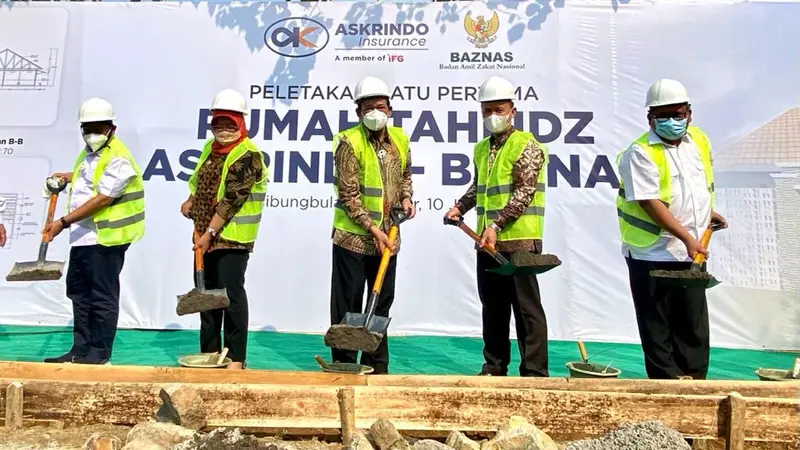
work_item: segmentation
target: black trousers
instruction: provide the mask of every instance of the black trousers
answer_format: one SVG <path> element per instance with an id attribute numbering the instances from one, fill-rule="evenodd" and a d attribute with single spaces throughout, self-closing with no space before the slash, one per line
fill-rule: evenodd
<path id="1" fill-rule="evenodd" d="M 200 352 L 205 353 L 212 353 L 219 352 L 223 349 L 221 334 L 224 324 L 224 346 L 228 348 L 228 356 L 234 362 L 244 363 L 246 358 L 249 318 L 248 298 L 244 287 L 246 270 L 249 259 L 249 251 L 242 249 L 220 249 L 206 253 L 203 260 L 205 275 L 206 289 L 226 289 L 231 304 L 226 308 L 222 308 L 200 313 L 201 324 L 200 331 Z"/>
<path id="2" fill-rule="evenodd" d="M 510 323 L 512 311 L 515 319 L 518 344 L 521 360 L 519 371 L 521 376 L 549 377 L 548 366 L 548 341 L 546 317 L 541 302 L 539 286 L 535 275 L 520 275 L 508 276 L 487 272 L 486 269 L 499 267 L 498 263 L 487 253 L 480 251 L 477 255 L 477 275 L 478 291 L 482 307 L 482 315 L 485 364 L 481 373 L 502 376 L 506 376 L 511 358 L 510 331 Z M 503 254 L 509 259 L 511 254 Z"/>
<path id="3" fill-rule="evenodd" d="M 649 379 L 674 379 L 680 376 L 690 376 L 696 379 L 705 379 L 708 371 L 710 350 L 709 319 L 705 289 L 670 286 L 660 282 L 650 276 L 650 270 L 689 270 L 692 264 L 687 262 L 653 262 L 638 260 L 627 257 L 631 290 L 634 304 L 639 332 L 644 354 L 646 371 Z"/>
<path id="4" fill-rule="evenodd" d="M 66 280 L 66 292 L 73 305 L 73 345 L 70 353 L 83 358 L 100 361 L 110 359 L 118 324 L 120 285 L 119 276 L 124 264 L 125 254 L 130 244 L 119 246 L 108 247 L 100 245 L 82 246 L 71 247 Z"/>
<path id="5" fill-rule="evenodd" d="M 365 288 L 368 284 L 367 292 L 371 292 L 372 287 L 377 275 L 381 257 L 359 254 L 333 244 L 332 259 L 331 302 L 331 324 L 339 324 L 347 312 L 356 313 L 363 313 Z M 394 255 L 390 259 L 375 311 L 378 316 L 389 317 L 389 312 L 394 300 L 397 259 Z M 374 353 L 362 353 L 360 363 L 374 368 L 374 374 L 388 374 L 389 357 L 388 340 L 384 338 Z M 357 352 L 338 349 L 331 349 L 333 362 L 357 363 Z"/>

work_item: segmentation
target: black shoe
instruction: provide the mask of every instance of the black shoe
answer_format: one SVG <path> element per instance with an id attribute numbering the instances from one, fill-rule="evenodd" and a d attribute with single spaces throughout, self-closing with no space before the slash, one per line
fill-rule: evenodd
<path id="1" fill-rule="evenodd" d="M 72 362 L 75 364 L 80 364 L 101 365 L 105 365 L 109 364 L 109 359 L 100 359 L 92 357 L 93 358 L 87 357 L 75 357 Z"/>
<path id="2" fill-rule="evenodd" d="M 44 359 L 45 364 L 46 363 L 72 363 L 73 361 L 76 357 L 73 353 L 69 352 L 59 357 L 53 357 Z"/>

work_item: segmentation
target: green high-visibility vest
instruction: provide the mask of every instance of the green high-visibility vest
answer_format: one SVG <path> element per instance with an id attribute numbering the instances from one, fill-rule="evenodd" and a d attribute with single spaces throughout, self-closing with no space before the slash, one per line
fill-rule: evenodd
<path id="1" fill-rule="evenodd" d="M 477 198 L 478 234 L 482 234 L 485 228 L 497 218 L 510 199 L 514 190 L 513 168 L 529 141 L 535 141 L 543 151 L 545 160 L 537 178 L 536 190 L 529 206 L 518 219 L 507 224 L 497 235 L 497 241 L 505 241 L 529 239 L 543 239 L 546 181 L 549 159 L 547 147 L 539 143 L 531 133 L 515 130 L 497 152 L 491 170 L 488 165 L 490 146 L 490 138 L 486 138 L 478 142 L 474 148 L 474 159 L 477 170 Z"/>
<path id="2" fill-rule="evenodd" d="M 361 124 L 339 133 L 333 138 L 333 150 L 335 154 L 341 139 L 345 137 L 351 145 L 360 164 L 361 170 L 359 177 L 361 189 L 360 194 L 360 199 L 368 211 L 373 222 L 376 226 L 380 227 L 383 221 L 384 209 L 384 190 L 379 161 L 375 150 L 369 142 L 367 132 Z M 370 232 L 350 218 L 342 205 L 337 201 L 335 205 L 334 216 L 334 228 L 359 235 L 366 235 Z M 402 168 L 406 167 L 409 144 L 409 139 L 400 127 L 387 127 L 385 127 L 391 142 L 400 153 Z M 334 179 L 334 190 L 338 198 L 338 180 Z"/>
<path id="3" fill-rule="evenodd" d="M 620 177 L 620 186 L 616 202 L 619 228 L 622 242 L 634 247 L 644 248 L 652 245 L 659 239 L 662 229 L 636 201 L 627 201 L 625 195 L 625 187 Z M 669 163 L 662 143 L 651 145 L 648 141 L 649 132 L 646 132 L 634 142 L 643 149 L 653 163 L 657 166 L 659 174 L 659 199 L 668 207 L 672 200 L 672 189 Z M 707 187 L 711 197 L 711 206 L 714 207 L 715 196 L 714 191 L 714 179 L 710 143 L 706 134 L 697 127 L 689 126 L 687 132 L 698 150 L 703 163 Z M 619 153 L 616 160 L 618 167 L 625 151 Z"/>
<path id="4" fill-rule="evenodd" d="M 111 204 L 99 210 L 92 216 L 97 232 L 97 241 L 99 245 L 108 246 L 115 246 L 127 244 L 137 241 L 143 237 L 145 229 L 145 208 L 143 182 L 141 171 L 130 152 L 119 138 L 114 137 L 99 152 L 99 158 L 97 166 L 92 177 L 94 194 L 98 195 L 97 188 L 101 178 L 108 164 L 115 158 L 123 158 L 129 161 L 136 174 L 119 197 L 113 200 Z M 70 186 L 68 206 L 70 205 L 74 182 L 79 176 L 79 170 L 87 155 L 85 148 L 80 152 L 73 170 L 73 182 Z"/>
<path id="5" fill-rule="evenodd" d="M 223 227 L 219 235 L 222 239 L 242 243 L 250 243 L 255 241 L 258 235 L 259 227 L 265 203 L 268 180 L 268 173 L 262 156 L 261 162 L 262 170 L 262 177 L 253 185 L 250 195 L 237 213 Z M 245 138 L 225 157 L 216 200 L 221 202 L 225 193 L 225 183 L 230 166 L 248 152 L 261 153 L 249 138 Z M 194 196 L 197 190 L 198 172 L 212 152 L 212 144 L 215 140 L 211 139 L 206 143 L 193 173 L 188 182 L 190 193 Z"/>

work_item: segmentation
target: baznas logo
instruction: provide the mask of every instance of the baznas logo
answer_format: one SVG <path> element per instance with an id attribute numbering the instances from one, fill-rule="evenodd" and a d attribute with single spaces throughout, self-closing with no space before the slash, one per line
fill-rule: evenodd
<path id="1" fill-rule="evenodd" d="M 478 48 L 485 48 L 496 39 L 496 34 L 499 29 L 499 19 L 496 10 L 487 22 L 483 16 L 478 16 L 477 20 L 473 20 L 469 11 L 465 17 L 464 24 L 465 30 L 468 35 L 467 40 L 473 44 Z"/>

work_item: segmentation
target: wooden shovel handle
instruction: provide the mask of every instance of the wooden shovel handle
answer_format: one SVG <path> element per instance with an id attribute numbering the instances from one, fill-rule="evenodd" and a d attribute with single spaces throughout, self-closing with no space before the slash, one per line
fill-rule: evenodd
<path id="1" fill-rule="evenodd" d="M 713 231 L 711 227 L 708 227 L 705 231 L 700 241 L 701 245 L 706 249 L 708 248 Z M 703 253 L 698 252 L 693 259 L 693 264 L 701 265 L 706 261 L 706 257 Z"/>
<path id="2" fill-rule="evenodd" d="M 479 244 L 482 238 L 469 227 L 461 220 L 458 225 L 459 228 L 472 238 L 475 242 Z M 486 243 L 483 247 L 490 255 L 494 256 L 498 253 L 495 248 L 492 244 Z"/>
<path id="3" fill-rule="evenodd" d="M 577 343 L 581 357 L 581 358 L 584 362 L 588 362 L 588 358 L 586 350 L 583 342 L 579 340 Z"/>
<path id="4" fill-rule="evenodd" d="M 50 225 L 53 221 L 57 204 L 58 193 L 51 193 L 49 197 L 49 201 L 47 213 L 45 223 L 45 228 Z M 50 241 L 48 233 L 43 233 L 41 242 L 45 243 Z"/>
<path id="5" fill-rule="evenodd" d="M 382 286 L 391 256 L 391 249 L 385 248 L 381 256 L 381 259 L 377 275 L 374 283 L 372 292 L 377 293 L 381 291 Z M 388 237 L 390 243 L 394 244 L 399 230 L 398 226 L 394 225 L 390 229 Z"/>
<path id="6" fill-rule="evenodd" d="M 195 272 L 204 272 L 203 256 L 202 249 L 198 248 L 194 250 Z M 195 231 L 194 234 L 194 243 L 202 236 Z"/>

